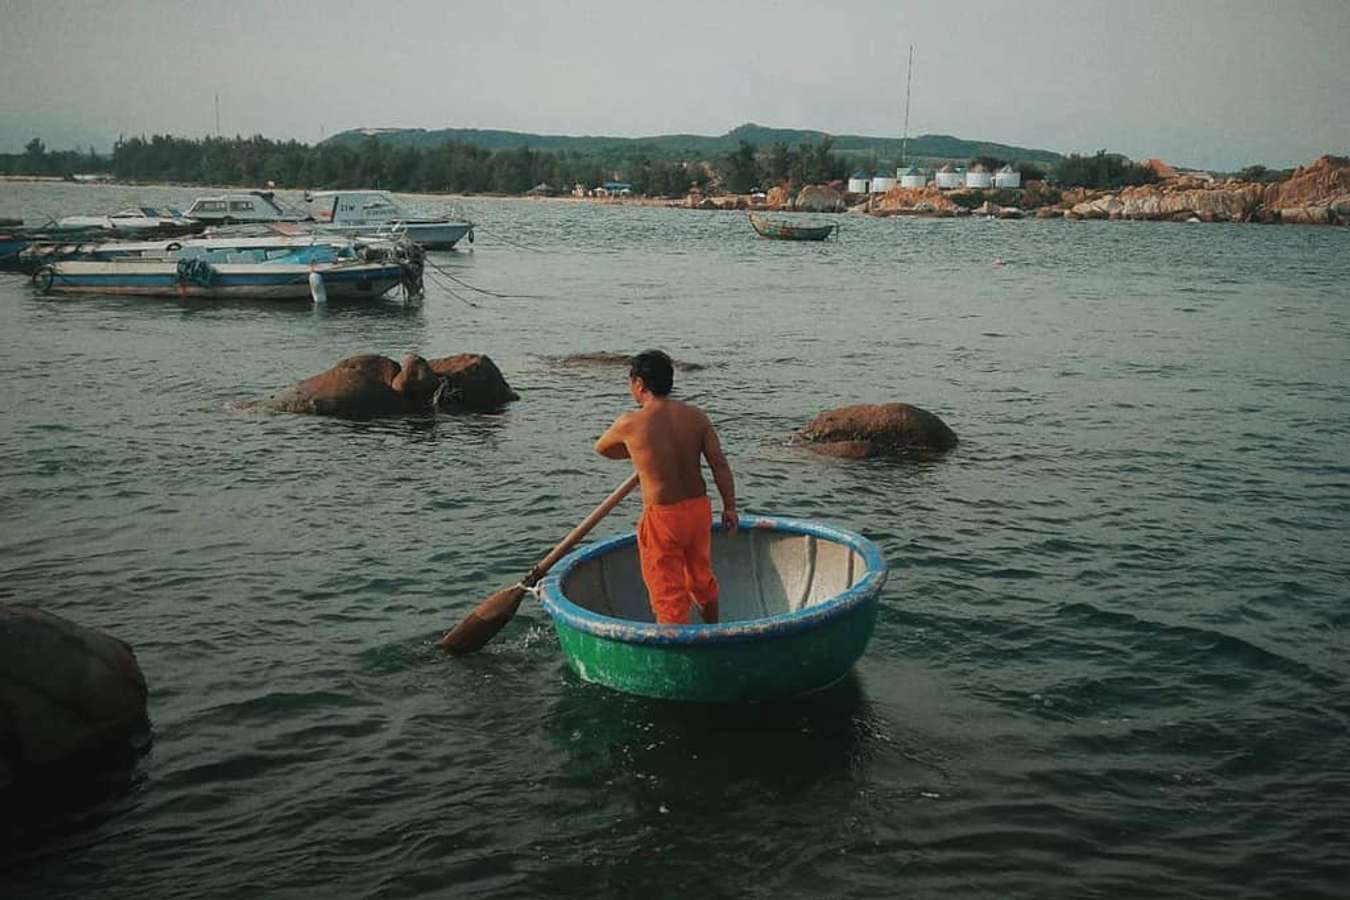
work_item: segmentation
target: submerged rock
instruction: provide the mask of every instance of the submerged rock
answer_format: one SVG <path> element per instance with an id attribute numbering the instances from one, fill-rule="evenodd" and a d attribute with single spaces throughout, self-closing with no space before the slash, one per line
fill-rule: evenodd
<path id="1" fill-rule="evenodd" d="M 439 408 L 483 411 L 500 408 L 508 403 L 519 399 L 519 395 L 511 388 L 494 362 L 487 355 L 468 353 L 430 360 L 428 366 L 444 383 L 447 389 L 441 393 L 438 403 Z"/>
<path id="2" fill-rule="evenodd" d="M 27 606 L 0 605 L 0 790 L 31 779 L 89 775 L 134 755 L 133 739 L 148 727 L 146 682 L 131 648 L 120 640 L 52 614 Z"/>
<path id="3" fill-rule="evenodd" d="M 272 411 L 356 418 L 369 418 L 396 415 L 417 411 L 428 411 L 440 382 L 423 357 L 412 355 L 405 357 L 402 365 L 387 357 L 373 354 L 365 354 L 342 359 L 331 368 L 252 404 Z"/>
<path id="4" fill-rule="evenodd" d="M 341 360 L 331 368 L 270 396 L 244 404 L 243 408 L 259 408 L 271 411 L 333 416 L 359 419 L 431 412 L 435 403 L 446 409 L 490 409 L 518 399 L 490 358 L 475 353 L 437 359 L 432 363 L 418 355 L 408 355 L 401 365 L 388 357 L 372 354 L 363 354 Z"/>
<path id="5" fill-rule="evenodd" d="M 593 352 L 570 354 L 562 356 L 548 357 L 549 360 L 559 365 L 570 367 L 629 367 L 633 354 L 599 351 Z M 708 367 L 702 364 L 679 360 L 671 360 L 675 369 L 681 371 L 699 371 Z"/>
<path id="6" fill-rule="evenodd" d="M 813 450 L 823 454 L 848 458 L 867 458 L 899 454 L 912 451 L 943 452 L 957 445 L 958 437 L 936 414 L 905 403 L 850 405 L 825 412 L 812 419 L 799 433 Z"/>

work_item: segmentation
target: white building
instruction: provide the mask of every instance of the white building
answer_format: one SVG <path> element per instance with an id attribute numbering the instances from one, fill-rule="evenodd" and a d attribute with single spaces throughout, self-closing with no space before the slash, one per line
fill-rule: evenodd
<path id="1" fill-rule="evenodd" d="M 954 169 L 950 164 L 945 164 L 935 175 L 935 180 L 936 186 L 940 189 L 955 189 L 961 187 L 963 182 L 961 173 Z"/>
<path id="2" fill-rule="evenodd" d="M 859 171 L 852 174 L 849 178 L 847 188 L 847 192 L 853 194 L 864 194 L 869 192 L 869 180 L 865 173 Z"/>
<path id="3" fill-rule="evenodd" d="M 965 177 L 965 184 L 967 188 L 988 188 L 992 186 L 993 180 L 991 175 L 983 165 L 977 163 L 968 170 Z"/>
<path id="4" fill-rule="evenodd" d="M 897 170 L 900 186 L 904 188 L 923 188 L 926 183 L 926 177 L 915 167 L 912 165 L 903 170 Z"/>
<path id="5" fill-rule="evenodd" d="M 884 172 L 877 172 L 872 176 L 871 183 L 871 193 L 884 193 L 897 185 L 896 178 L 891 174 Z"/>
<path id="6" fill-rule="evenodd" d="M 1021 173 L 1016 170 L 1009 164 L 1005 164 L 1002 168 L 997 171 L 994 176 L 994 186 L 1000 188 L 1010 188 L 1015 189 L 1021 187 Z"/>

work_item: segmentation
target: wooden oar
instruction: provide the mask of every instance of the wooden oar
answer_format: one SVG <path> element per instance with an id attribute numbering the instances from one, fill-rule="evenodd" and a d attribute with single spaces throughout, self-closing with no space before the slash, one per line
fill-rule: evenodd
<path id="1" fill-rule="evenodd" d="M 578 543 L 639 483 L 638 474 L 634 472 L 575 528 L 518 583 L 498 591 L 481 603 L 464 619 L 442 637 L 438 644 L 444 651 L 457 656 L 476 652 L 497 634 L 515 614 L 527 589 L 534 586 L 556 562 Z"/>

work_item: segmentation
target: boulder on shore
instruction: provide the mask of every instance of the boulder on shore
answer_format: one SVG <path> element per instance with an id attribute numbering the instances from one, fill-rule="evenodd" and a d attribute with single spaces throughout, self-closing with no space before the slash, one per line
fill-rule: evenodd
<path id="1" fill-rule="evenodd" d="M 828 185 L 807 185 L 800 190 L 793 204 L 794 208 L 798 210 L 821 213 L 832 212 L 843 212 L 846 207 L 842 194 Z"/>
<path id="2" fill-rule="evenodd" d="M 822 454 L 855 459 L 894 455 L 912 451 L 941 452 L 951 449 L 959 442 L 956 434 L 936 415 L 926 410 L 904 403 L 850 405 L 827 411 L 813 418 L 799 433 L 811 449 Z"/>
<path id="3" fill-rule="evenodd" d="M 0 791 L 33 777 L 93 774 L 105 765 L 131 757 L 134 737 L 148 727 L 146 682 L 132 650 L 120 640 L 52 614 L 24 605 L 0 605 Z"/>

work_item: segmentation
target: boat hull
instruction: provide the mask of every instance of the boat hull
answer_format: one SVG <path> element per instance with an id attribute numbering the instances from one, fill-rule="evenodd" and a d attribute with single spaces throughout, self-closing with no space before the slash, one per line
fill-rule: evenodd
<path id="1" fill-rule="evenodd" d="M 354 236 L 368 236 L 386 238 L 408 238 L 428 250 L 450 250 L 472 232 L 472 224 L 459 222 L 401 222 L 379 225 L 337 225 L 325 224 L 318 227 L 323 231 Z"/>
<path id="2" fill-rule="evenodd" d="M 836 231 L 838 226 L 833 224 L 816 226 L 794 225 L 766 220 L 751 214 L 749 220 L 752 227 L 760 236 L 772 239 L 798 241 L 823 241 Z"/>
<path id="3" fill-rule="evenodd" d="M 626 535 L 587 547 L 565 558 L 542 586 L 542 596 L 569 666 L 580 678 L 624 692 L 662 699 L 724 703 L 764 702 L 789 698 L 825 688 L 844 677 L 866 648 L 874 628 L 887 570 L 876 545 L 854 533 L 816 523 L 780 518 L 742 517 L 742 529 L 735 537 L 720 535 L 720 525 L 714 529 L 713 567 L 722 583 L 723 625 L 658 625 L 652 622 L 636 568 L 635 535 Z M 800 559 L 823 572 L 815 589 L 795 575 Z"/>
<path id="4" fill-rule="evenodd" d="M 43 292 L 59 293 L 224 299 L 306 300 L 311 298 L 309 276 L 313 270 L 320 272 L 328 299 L 375 299 L 400 284 L 402 273 L 397 264 L 367 264 L 321 269 L 298 265 L 285 266 L 226 264 L 215 266 L 213 280 L 208 286 L 179 278 L 176 264 L 132 261 L 114 262 L 68 261 L 44 267 L 33 278 Z"/>

